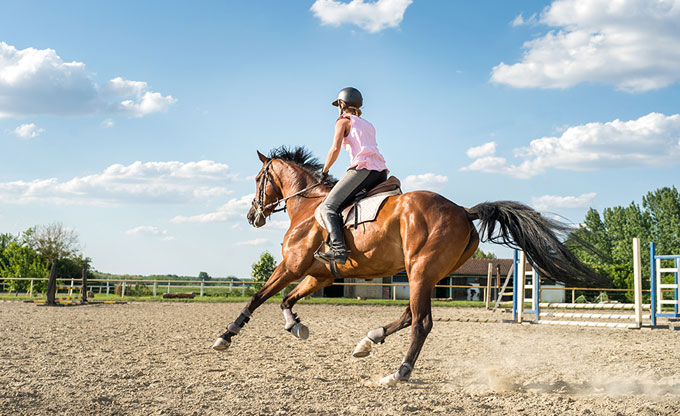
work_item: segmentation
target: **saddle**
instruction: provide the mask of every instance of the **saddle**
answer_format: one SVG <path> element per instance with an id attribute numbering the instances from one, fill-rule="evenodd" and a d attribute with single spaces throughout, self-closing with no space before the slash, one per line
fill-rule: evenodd
<path id="1" fill-rule="evenodd" d="M 355 230 L 359 224 L 374 221 L 378 213 L 384 202 L 388 197 L 402 194 L 400 180 L 391 175 L 387 180 L 380 183 L 371 189 L 362 191 L 357 194 L 353 202 L 348 206 L 342 209 L 340 215 L 346 228 L 354 226 Z M 320 205 L 314 212 L 315 220 L 325 229 L 323 221 L 320 212 Z"/>

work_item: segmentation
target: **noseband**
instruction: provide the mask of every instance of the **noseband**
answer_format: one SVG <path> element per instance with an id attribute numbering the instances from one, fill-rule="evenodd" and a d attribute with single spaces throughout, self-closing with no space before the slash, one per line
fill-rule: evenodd
<path id="1" fill-rule="evenodd" d="M 265 165 L 263 172 L 263 176 L 260 180 L 256 197 L 252 200 L 252 206 L 256 209 L 255 217 L 263 217 L 266 210 L 278 206 L 282 201 L 284 204 L 283 208 L 273 209 L 270 214 L 286 210 L 287 208 L 286 203 L 288 199 L 302 194 L 320 185 L 323 182 L 319 182 L 310 186 L 287 197 L 278 198 L 277 200 L 268 204 L 265 204 L 266 193 L 266 189 L 268 182 L 273 182 L 269 170 L 271 164 L 274 159 L 270 159 Z"/>

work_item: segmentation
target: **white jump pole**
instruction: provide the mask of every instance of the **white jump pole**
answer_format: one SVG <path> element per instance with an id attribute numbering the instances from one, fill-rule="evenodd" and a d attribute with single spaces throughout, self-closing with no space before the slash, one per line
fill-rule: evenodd
<path id="1" fill-rule="evenodd" d="M 537 323 L 576 326 L 606 327 L 627 328 L 641 328 L 643 318 L 649 318 L 649 315 L 643 315 L 643 309 L 651 305 L 642 305 L 642 288 L 641 265 L 640 238 L 634 238 L 632 242 L 633 246 L 634 286 L 634 304 L 628 304 L 613 303 L 591 304 L 542 303 L 540 303 L 540 307 L 547 308 L 575 309 L 616 310 L 634 310 L 634 314 L 607 314 L 547 312 L 541 312 L 539 316 L 548 316 L 566 318 L 603 319 L 634 320 L 634 323 L 601 322 L 579 321 L 564 321 L 538 320 Z"/>
<path id="2" fill-rule="evenodd" d="M 517 323 L 522 323 L 523 321 L 525 290 L 525 284 L 526 280 L 525 271 L 525 267 L 526 257 L 524 251 L 520 251 L 519 256 L 518 272 L 516 277 L 517 281 L 517 306 Z"/>

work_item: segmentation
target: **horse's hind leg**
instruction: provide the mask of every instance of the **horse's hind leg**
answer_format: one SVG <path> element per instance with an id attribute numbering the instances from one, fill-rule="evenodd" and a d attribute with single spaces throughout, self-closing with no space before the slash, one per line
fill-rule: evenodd
<path id="1" fill-rule="evenodd" d="M 309 335 L 309 330 L 300 320 L 296 314 L 292 312 L 292 307 L 297 301 L 322 288 L 330 285 L 334 282 L 332 277 L 322 278 L 311 276 L 307 276 L 304 280 L 299 283 L 289 294 L 285 296 L 281 304 L 282 309 L 285 321 L 285 329 L 298 338 L 303 339 L 307 339 Z"/>
<path id="2" fill-rule="evenodd" d="M 353 352 L 353 356 L 359 358 L 365 357 L 369 355 L 373 344 L 383 343 L 386 337 L 398 331 L 411 325 L 412 318 L 410 304 L 398 319 L 382 327 L 380 327 L 370 330 L 364 338 L 358 343 Z"/>
<path id="3" fill-rule="evenodd" d="M 425 340 L 432 328 L 433 322 L 431 311 L 431 302 L 430 298 L 432 289 L 434 285 L 427 281 L 420 281 L 410 286 L 410 304 L 412 319 L 412 328 L 410 345 L 405 358 L 399 368 L 398 371 L 381 379 L 381 384 L 392 386 L 401 381 L 407 381 L 410 377 L 412 370 L 419 355 Z"/>

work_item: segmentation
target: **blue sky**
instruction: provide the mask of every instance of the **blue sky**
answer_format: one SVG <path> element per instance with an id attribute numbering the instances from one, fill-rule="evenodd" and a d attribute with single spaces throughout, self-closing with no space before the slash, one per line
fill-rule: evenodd
<path id="1" fill-rule="evenodd" d="M 680 155 L 680 25 L 680 0 L 469 2 L 406 0 L 356 1 L 313 1 L 203 2 L 199 5 L 175 2 L 9 2 L 0 14 L 0 232 L 18 233 L 33 225 L 58 221 L 78 231 L 84 252 L 98 270 L 116 273 L 163 273 L 249 276 L 250 266 L 265 249 L 281 259 L 280 245 L 287 223 L 286 213 L 276 214 L 264 229 L 252 229 L 245 220 L 259 164 L 254 150 L 265 152 L 279 145 L 305 145 L 322 159 L 329 148 L 336 114 L 330 103 L 341 88 L 354 85 L 365 94 L 364 116 L 376 126 L 380 147 L 393 174 L 401 178 L 407 190 L 432 189 L 463 206 L 501 199 L 517 200 L 580 223 L 587 209 L 630 204 L 652 189 L 678 184 Z M 343 153 L 331 172 L 340 177 L 349 160 Z M 510 251 L 486 244 L 482 247 L 505 257 Z"/>

